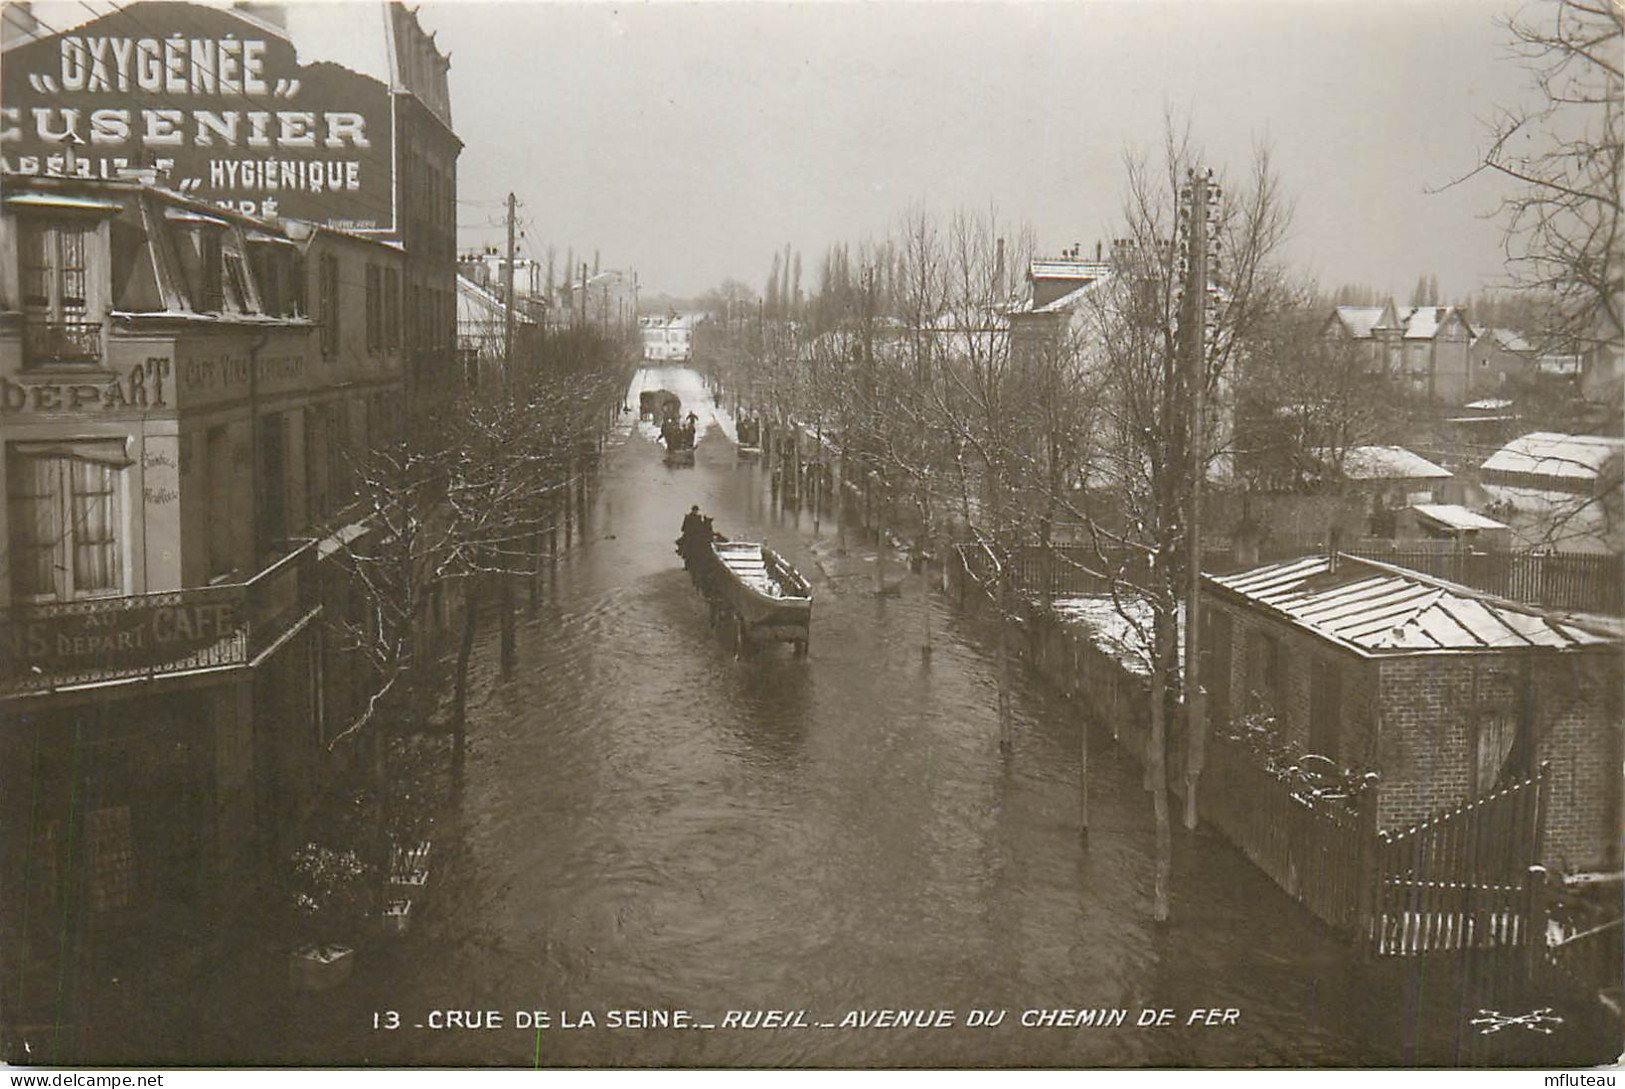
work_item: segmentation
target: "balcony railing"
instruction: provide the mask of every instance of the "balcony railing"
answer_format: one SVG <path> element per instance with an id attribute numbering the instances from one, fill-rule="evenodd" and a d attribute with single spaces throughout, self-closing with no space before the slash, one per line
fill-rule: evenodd
<path id="1" fill-rule="evenodd" d="M 80 321 L 42 321 L 30 320 L 24 323 L 26 360 L 29 365 L 60 363 L 99 363 L 102 358 L 102 328 L 100 322 Z"/>
<path id="2" fill-rule="evenodd" d="M 314 613 L 318 600 L 315 542 L 305 544 L 245 582 L 130 596 L 19 605 L 0 611 L 0 699 L 51 691 L 253 665 Z"/>

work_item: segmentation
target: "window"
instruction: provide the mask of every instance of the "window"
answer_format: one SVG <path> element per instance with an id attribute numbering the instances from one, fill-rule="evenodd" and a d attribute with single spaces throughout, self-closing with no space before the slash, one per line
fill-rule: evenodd
<path id="1" fill-rule="evenodd" d="M 384 271 L 384 329 L 383 346 L 387 349 L 398 349 L 401 343 L 400 316 L 400 295 L 399 272 L 394 268 L 389 268 Z"/>
<path id="2" fill-rule="evenodd" d="M 1342 703 L 1342 672 L 1338 661 L 1318 658 L 1312 662 L 1311 673 L 1309 739 L 1310 751 L 1334 760 L 1338 759 Z"/>
<path id="3" fill-rule="evenodd" d="M 198 255 L 198 279 L 195 297 L 198 310 L 208 313 L 218 313 L 224 308 L 225 294 L 222 272 L 222 249 L 219 229 L 204 227 L 191 232 Z"/>
<path id="4" fill-rule="evenodd" d="M 222 257 L 225 274 L 224 284 L 226 304 L 231 309 L 240 313 L 250 312 L 253 308 L 249 288 L 249 280 L 244 259 L 241 253 L 229 251 L 223 251 Z"/>
<path id="5" fill-rule="evenodd" d="M 232 529 L 235 524 L 231 511 L 232 487 L 232 461 L 229 448 L 229 434 L 226 426 L 217 426 L 207 430 L 205 439 L 208 504 L 208 574 L 211 580 L 231 572 L 235 567 L 232 543 Z"/>
<path id="6" fill-rule="evenodd" d="M 259 506 L 257 525 L 257 546 L 260 557 L 266 557 L 281 550 L 289 534 L 287 453 L 288 443 L 288 419 L 286 413 L 270 413 L 261 417 L 259 460 L 255 483 Z"/>
<path id="7" fill-rule="evenodd" d="M 19 270 L 22 301 L 25 314 L 25 344 L 29 363 L 95 363 L 101 359 L 100 323 L 89 321 L 87 259 L 92 225 L 22 219 L 19 235 Z"/>
<path id="8" fill-rule="evenodd" d="M 370 353 L 379 351 L 383 343 L 382 327 L 383 323 L 381 269 L 377 264 L 368 263 L 366 267 L 365 297 L 366 311 L 366 349 Z"/>
<path id="9" fill-rule="evenodd" d="M 1250 709 L 1274 712 L 1279 708 L 1281 691 L 1281 649 L 1279 638 L 1261 631 L 1255 630 L 1249 634 L 1247 670 Z"/>
<path id="10" fill-rule="evenodd" d="M 325 432 L 329 502 L 335 509 L 342 510 L 353 496 L 347 454 L 347 432 L 348 426 L 346 406 L 342 401 L 334 401 L 323 406 L 322 418 Z"/>
<path id="11" fill-rule="evenodd" d="M 338 260 L 335 255 L 325 254 L 320 259 L 318 269 L 318 294 L 322 326 L 321 345 L 323 357 L 333 358 L 338 354 L 340 334 L 340 305 Z"/>
<path id="12" fill-rule="evenodd" d="M 13 595 L 20 600 L 67 599 L 115 594 L 121 590 L 118 538 L 122 470 L 130 464 L 121 440 L 50 443 L 18 443 L 8 447 L 8 514 Z"/>

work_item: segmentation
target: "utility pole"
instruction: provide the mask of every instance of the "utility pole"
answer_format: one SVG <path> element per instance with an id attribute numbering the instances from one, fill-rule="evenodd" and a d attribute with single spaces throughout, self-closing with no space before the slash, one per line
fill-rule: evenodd
<path id="1" fill-rule="evenodd" d="M 516 197 L 511 191 L 507 198 L 506 228 L 507 232 L 506 257 L 504 268 L 504 369 L 506 390 L 511 397 L 515 388 L 513 352 L 514 344 L 514 314 L 515 310 L 514 281 L 516 210 Z"/>
<path id="2" fill-rule="evenodd" d="M 1217 303 L 1211 277 L 1216 264 L 1218 213 L 1220 190 L 1210 170 L 1189 170 L 1181 204 L 1184 286 L 1180 310 L 1179 341 L 1187 390 L 1189 479 L 1186 519 L 1187 583 L 1186 588 L 1184 686 L 1187 719 L 1184 824 L 1191 831 L 1197 826 L 1197 786 L 1205 755 L 1205 698 L 1201 681 L 1201 508 L 1206 466 L 1205 394 L 1207 353 L 1211 329 L 1210 318 Z"/>
<path id="3" fill-rule="evenodd" d="M 507 244 L 503 279 L 504 284 L 504 385 L 510 411 L 514 408 L 516 382 L 514 352 L 514 323 L 515 309 L 514 286 L 516 196 L 511 192 L 507 196 L 506 211 Z M 500 600 L 500 669 L 503 680 L 511 679 L 516 671 L 517 661 L 515 603 L 511 576 L 499 560 L 498 569 Z"/>

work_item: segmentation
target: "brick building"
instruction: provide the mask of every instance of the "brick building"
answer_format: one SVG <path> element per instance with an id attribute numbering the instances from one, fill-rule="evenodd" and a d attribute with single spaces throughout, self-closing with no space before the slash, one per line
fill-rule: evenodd
<path id="1" fill-rule="evenodd" d="M 1570 873 L 1619 868 L 1621 811 L 1621 640 L 1607 631 L 1389 565 L 1340 555 L 1307 557 L 1226 576 L 1204 576 L 1205 685 L 1216 724 L 1256 712 L 1274 717 L 1273 732 L 1288 753 L 1317 753 L 1353 769 L 1378 771 L 1377 822 L 1382 829 L 1401 829 L 1549 764 L 1550 773 L 1544 858 L 1553 869 Z"/>

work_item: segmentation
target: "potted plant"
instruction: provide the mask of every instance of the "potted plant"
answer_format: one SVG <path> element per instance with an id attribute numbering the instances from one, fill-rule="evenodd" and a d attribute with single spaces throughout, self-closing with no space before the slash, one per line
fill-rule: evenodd
<path id="1" fill-rule="evenodd" d="M 354 943 L 368 912 L 369 869 L 355 851 L 336 849 L 312 842 L 295 851 L 291 859 L 291 909 L 296 937 L 289 961 L 289 982 L 296 990 L 325 991 L 344 982 L 353 971 L 355 955 Z"/>

